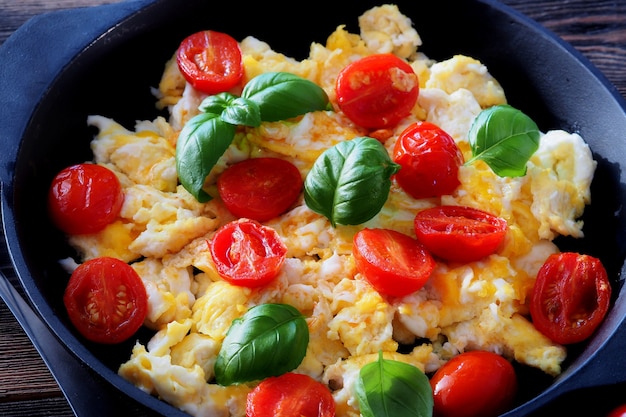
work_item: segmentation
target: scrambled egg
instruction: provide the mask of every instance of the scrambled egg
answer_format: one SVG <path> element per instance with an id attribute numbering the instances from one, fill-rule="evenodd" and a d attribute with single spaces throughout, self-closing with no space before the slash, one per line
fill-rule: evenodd
<path id="1" fill-rule="evenodd" d="M 203 95 L 185 83 L 172 59 L 166 66 L 158 91 L 158 106 L 169 109 L 170 118 L 139 122 L 132 131 L 103 116 L 90 116 L 88 123 L 100 129 L 92 144 L 95 162 L 111 168 L 121 179 L 126 197 L 120 218 L 97 235 L 71 236 L 71 242 L 86 259 L 107 255 L 129 261 L 143 279 L 149 295 L 149 312 L 145 324 L 156 331 L 148 345 L 136 344 L 128 360 L 119 367 L 120 376 L 192 415 L 244 416 L 248 384 L 224 387 L 211 383 L 216 356 L 232 321 L 257 304 L 271 302 L 289 303 L 306 315 L 311 335 L 306 357 L 295 371 L 309 375 L 332 386 L 338 416 L 359 416 L 354 386 L 360 368 L 383 350 L 385 357 L 409 363 L 431 373 L 456 354 L 471 349 L 486 349 L 557 376 L 567 351 L 538 332 L 529 321 L 527 304 L 537 271 L 549 254 L 559 251 L 552 241 L 557 235 L 582 236 L 581 214 L 590 200 L 590 186 L 596 164 L 587 145 L 579 135 L 556 130 L 542 134 L 539 148 L 528 164 L 527 176 L 500 179 L 482 162 L 460 168 L 460 187 L 452 194 L 436 199 L 414 200 L 395 184 L 382 211 L 365 225 L 332 228 L 328 220 L 308 209 L 302 199 L 288 213 L 265 223 L 275 229 L 288 247 L 288 258 L 276 281 L 258 290 L 229 285 L 216 274 L 206 243 L 218 227 L 233 219 L 218 198 L 201 205 L 176 181 L 175 155 L 177 133 L 195 113 Z M 371 9 L 359 18 L 361 34 L 348 33 L 342 25 L 328 37 L 326 45 L 312 43 L 309 57 L 299 62 L 274 51 L 264 41 L 251 37 L 241 40 L 246 80 L 266 71 L 289 71 L 318 83 L 334 101 L 334 81 L 341 68 L 362 56 L 389 51 L 408 60 L 420 78 L 420 97 L 410 116 L 389 133 L 385 145 L 391 152 L 396 136 L 414 120 L 428 120 L 440 126 L 455 139 L 468 160 L 471 154 L 466 135 L 475 116 L 486 107 L 506 103 L 504 90 L 480 61 L 460 54 L 436 63 L 417 50 L 422 42 L 411 21 L 392 4 Z M 382 297 L 357 273 L 351 253 L 352 237 L 360 226 L 391 228 L 414 236 L 413 221 L 416 210 L 440 204 L 454 204 L 480 208 L 506 219 L 510 227 L 504 244 L 495 254 L 468 264 L 439 263 L 424 288 L 399 300 Z M 321 152 L 339 142 L 367 133 L 337 112 L 318 111 L 288 122 L 263 123 L 260 127 L 241 130 L 215 170 L 214 175 L 236 161 L 255 156 L 276 156 L 293 162 L 305 175 Z M 409 353 L 398 353 L 399 345 L 414 346 Z"/>

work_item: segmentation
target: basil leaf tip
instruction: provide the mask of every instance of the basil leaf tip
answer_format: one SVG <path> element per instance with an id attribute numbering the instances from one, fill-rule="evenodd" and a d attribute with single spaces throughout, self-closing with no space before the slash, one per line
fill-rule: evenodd
<path id="1" fill-rule="evenodd" d="M 241 125 L 253 127 L 258 127 L 261 123 L 261 114 L 258 104 L 250 100 L 241 97 L 232 101 L 228 107 L 224 109 L 223 113 L 221 115 L 222 120 L 235 125 Z"/>
<path id="2" fill-rule="evenodd" d="M 355 385 L 356 396 L 359 404 L 360 412 L 363 417 L 389 417 L 393 416 L 418 417 L 432 417 L 434 403 L 432 390 L 428 378 L 421 370 L 414 366 L 400 361 L 384 359 L 381 351 L 378 360 L 362 367 Z"/>
<path id="3" fill-rule="evenodd" d="M 527 162 L 539 147 L 540 133 L 536 123 L 529 117 L 519 110 L 509 105 L 497 105 L 481 111 L 474 120 L 468 133 L 468 138 L 472 152 L 472 158 L 464 164 L 468 165 L 477 160 L 483 160 L 499 177 L 516 177 L 525 175 Z"/>
<path id="4" fill-rule="evenodd" d="M 259 75 L 251 79 L 245 86 L 242 92 L 242 97 L 257 103 L 259 106 L 262 120 L 270 122 L 289 119 L 310 112 L 328 109 L 329 99 L 325 91 L 318 85 L 307 79 L 288 72 L 267 72 Z"/>
<path id="5" fill-rule="evenodd" d="M 188 121 L 179 134 L 176 155 L 176 167 L 180 182 L 199 202 L 206 202 L 212 198 L 203 189 L 205 181 L 211 170 L 233 141 L 237 126 L 259 127 L 262 121 L 270 122 L 292 118 L 308 112 L 326 110 L 332 108 L 327 95 L 323 89 L 311 81 L 293 74 L 284 72 L 273 72 L 259 75 L 248 82 L 242 91 L 241 97 L 225 92 L 210 96 L 204 99 L 198 108 L 201 113 Z"/>
<path id="6" fill-rule="evenodd" d="M 198 107 L 199 110 L 204 113 L 211 113 L 219 115 L 237 98 L 235 95 L 225 92 L 214 95 L 209 96 L 205 97 Z"/>
<path id="7" fill-rule="evenodd" d="M 258 305 L 249 309 L 241 318 L 234 320 L 223 342 L 214 367 L 216 382 L 221 385 L 225 386 L 259 380 L 291 371 L 300 365 L 305 356 L 309 340 L 308 326 L 304 317 L 295 307 L 285 304 L 269 304 Z"/>
<path id="8" fill-rule="evenodd" d="M 180 181 L 184 188 L 200 202 L 209 201 L 212 197 L 204 191 L 205 180 L 214 166 L 233 141 L 235 134 L 235 126 L 222 120 L 219 115 L 211 113 L 200 113 L 188 121 L 181 131 L 177 140 L 175 160 L 177 172 Z"/>
<path id="9" fill-rule="evenodd" d="M 310 209 L 328 218 L 334 228 L 337 224 L 346 225 L 355 225 L 363 223 L 369 220 L 379 213 L 388 197 L 391 186 L 391 177 L 400 169 L 399 165 L 393 162 L 384 146 L 378 140 L 368 137 L 358 137 L 351 140 L 339 143 L 323 152 L 314 163 L 305 180 L 304 189 L 305 202 Z"/>
<path id="10" fill-rule="evenodd" d="M 254 127 L 258 127 L 261 123 L 260 110 L 256 103 L 244 98 L 236 96 L 226 92 L 206 97 L 197 108 L 204 113 L 212 113 L 220 116 L 223 121 L 235 125 L 242 125 Z"/>

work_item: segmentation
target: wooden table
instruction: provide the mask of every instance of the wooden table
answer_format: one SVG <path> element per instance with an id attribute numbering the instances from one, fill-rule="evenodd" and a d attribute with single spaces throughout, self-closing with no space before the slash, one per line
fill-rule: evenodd
<path id="1" fill-rule="evenodd" d="M 594 63 L 616 87 L 621 94 L 626 97 L 626 0 L 572 0 L 565 2 L 561 0 L 503 0 L 509 5 L 539 22 L 569 42 Z M 28 338 L 5 305 L 0 300 L 0 416 L 54 416 L 61 417 L 74 415 L 57 384 Z M 60 9 L 114 3 L 121 0 L 0 0 L 0 46 L 21 24 L 34 15 Z M 0 248 L 0 269 L 10 275 L 11 270 L 6 249 L 3 244 Z"/>

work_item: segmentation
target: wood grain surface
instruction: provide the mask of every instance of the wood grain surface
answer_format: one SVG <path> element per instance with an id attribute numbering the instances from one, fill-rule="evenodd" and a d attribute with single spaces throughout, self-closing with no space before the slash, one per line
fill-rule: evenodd
<path id="1" fill-rule="evenodd" d="M 504 2 L 540 23 L 574 46 L 600 70 L 622 95 L 626 97 L 626 1 L 592 0 L 505 0 Z M 10 417 L 15 416 L 53 416 L 62 417 L 74 415 L 57 384 L 31 343 L 4 303 L 0 303 L 0 416 Z M 57 10 L 119 2 L 115 0 L 0 0 L 0 45 L 21 25 L 34 15 Z M 12 274 L 6 250 L 3 243 L 0 248 L 0 271 Z"/>

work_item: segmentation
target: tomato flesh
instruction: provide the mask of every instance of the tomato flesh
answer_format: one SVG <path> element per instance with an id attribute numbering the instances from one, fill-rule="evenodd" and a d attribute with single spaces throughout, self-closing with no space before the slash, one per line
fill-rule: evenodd
<path id="1" fill-rule="evenodd" d="M 185 78 L 195 89 L 210 95 L 216 94 L 227 91 L 236 86 L 243 77 L 244 69 L 241 52 L 238 42 L 228 34 L 209 30 L 205 30 L 190 35 L 181 42 L 176 55 L 178 67 Z"/>
<path id="2" fill-rule="evenodd" d="M 210 251 L 217 271 L 222 278 L 234 285 L 249 287 L 258 287 L 269 283 L 277 276 L 286 257 L 287 248 L 275 230 L 251 219 L 240 219 L 226 224 L 217 230 L 210 243 Z"/>
<path id="3" fill-rule="evenodd" d="M 464 158 L 454 139 L 446 132 L 434 124 L 427 122 L 417 122 L 408 126 L 399 136 L 394 146 L 393 159 L 402 168 L 393 176 L 401 188 L 415 199 L 436 197 L 452 193 L 460 184 L 458 176 L 459 167 L 464 164 Z"/>
<path id="4" fill-rule="evenodd" d="M 229 211 L 235 216 L 248 218 L 261 222 L 269 220 L 283 213 L 296 201 L 302 190 L 303 180 L 297 167 L 288 161 L 282 159 L 265 157 L 248 159 L 235 164 L 226 169 L 219 177 L 217 183 L 219 193 L 221 198 Z"/>
<path id="5" fill-rule="evenodd" d="M 56 175 L 52 182 L 48 196 L 48 208 L 53 223 L 62 231 L 69 234 L 89 234 L 99 232 L 116 219 L 120 212 L 124 201 L 124 196 L 120 182 L 116 175 L 106 167 L 94 164 L 85 163 L 71 166 L 64 169 Z"/>
<path id="6" fill-rule="evenodd" d="M 608 413 L 606 417 L 626 417 L 626 404 L 622 404 L 614 408 Z"/>
<path id="7" fill-rule="evenodd" d="M 426 282 L 435 266 L 435 261 L 425 248 L 414 238 L 394 230 L 384 229 L 372 229 L 366 228 L 356 233 L 353 240 L 353 253 L 357 269 L 379 293 L 397 297 L 403 297 L 420 289 Z"/>
<path id="8" fill-rule="evenodd" d="M 479 260 L 493 253 L 498 249 L 505 237 L 508 229 L 506 220 L 479 209 L 469 207 L 445 205 L 419 211 L 414 220 L 415 231 L 417 238 L 431 253 L 445 260 L 461 262 L 470 262 Z"/>
<path id="9" fill-rule="evenodd" d="M 264 380 L 248 394 L 247 400 L 246 417 L 334 417 L 336 406 L 330 390 L 323 384 L 304 374 L 287 373 L 277 377 L 271 377 Z"/>
<path id="10" fill-rule="evenodd" d="M 122 342 L 131 337 L 142 325 L 147 314 L 148 304 L 147 295 L 144 284 L 138 274 L 132 267 L 119 259 L 107 257 L 102 257 L 89 260 L 78 266 L 72 274 L 65 291 L 63 300 L 70 319 L 78 331 L 87 339 L 94 342 L 105 344 L 114 344 Z"/>
<path id="11" fill-rule="evenodd" d="M 499 355 L 486 351 L 468 351 L 452 358 L 436 371 L 430 381 L 433 392 L 435 417 L 494 417 L 505 411 L 512 405 L 517 391 L 518 383 L 515 371 L 511 363 Z"/>
<path id="12" fill-rule="evenodd" d="M 607 273 L 601 261 L 597 258 L 587 255 L 570 252 L 565 252 L 550 255 L 538 272 L 530 302 L 530 311 L 533 323 L 538 330 L 556 343 L 563 344 L 570 344 L 580 342 L 590 337 L 603 320 L 609 308 L 611 295 L 611 288 Z"/>
<path id="13" fill-rule="evenodd" d="M 410 65 L 401 59 L 391 54 L 377 54 L 362 58 L 348 65 L 339 74 L 335 85 L 338 106 L 343 113 L 356 124 L 362 127 L 372 129 L 380 129 L 394 126 L 401 120 L 409 115 L 417 100 L 419 93 L 419 80 Z"/>

